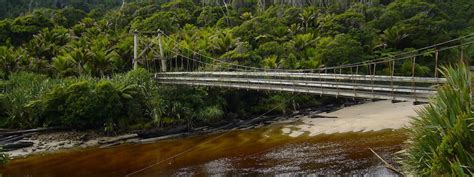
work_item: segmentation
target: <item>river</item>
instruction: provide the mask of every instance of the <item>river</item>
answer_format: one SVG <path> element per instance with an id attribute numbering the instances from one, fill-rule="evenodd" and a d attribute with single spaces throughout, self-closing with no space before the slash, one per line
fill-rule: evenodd
<path id="1" fill-rule="evenodd" d="M 396 175 L 383 167 L 383 163 L 370 151 L 369 147 L 389 162 L 393 162 L 394 154 L 401 149 L 402 144 L 406 137 L 402 130 L 387 130 L 371 132 L 364 132 L 309 136 L 305 134 L 295 138 L 283 134 L 281 130 L 282 126 L 278 124 L 249 130 L 239 130 L 223 133 L 165 140 L 147 144 L 128 144 L 107 148 L 92 148 L 71 150 L 47 154 L 39 154 L 13 160 L 6 166 L 0 168 L 0 173 L 4 176 L 61 177 L 71 177 L 96 176 L 100 177 L 133 176 L 241 176 L 272 175 L 305 174 L 327 175 L 331 174 L 344 175 Z"/>

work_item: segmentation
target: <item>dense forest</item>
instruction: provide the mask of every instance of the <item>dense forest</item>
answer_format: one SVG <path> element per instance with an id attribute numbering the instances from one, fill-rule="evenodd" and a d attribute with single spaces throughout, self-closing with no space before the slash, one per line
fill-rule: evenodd
<path id="1" fill-rule="evenodd" d="M 307 95 L 296 95 L 277 93 L 234 92 L 223 89 L 160 86 L 152 80 L 151 73 L 144 69 L 132 70 L 133 46 L 133 30 L 154 31 L 160 29 L 183 45 L 211 57 L 224 59 L 243 65 L 270 68 L 313 68 L 351 63 L 392 55 L 441 42 L 474 32 L 474 2 L 470 0 L 443 1 L 435 0 L 363 0 L 357 1 L 345 0 L 275 1 L 256 0 L 216 1 L 204 0 L 200 1 L 178 0 L 169 2 L 148 0 L 134 1 L 110 0 L 105 1 L 89 0 L 66 0 L 22 1 L 2 1 L 0 28 L 0 71 L 1 85 L 0 126 L 8 128 L 27 128 L 61 126 L 83 129 L 88 128 L 100 129 L 110 132 L 185 124 L 189 126 L 261 113 L 283 103 L 274 113 L 283 113 L 300 107 L 313 106 L 337 100 Z M 430 61 L 417 65 L 417 74 L 430 76 Z M 456 60 L 456 56 L 445 54 L 442 61 Z M 472 47 L 465 50 L 466 56 L 472 58 L 474 51 Z"/>
<path id="2" fill-rule="evenodd" d="M 181 45 L 206 56 L 241 65 L 275 69 L 305 69 L 341 65 L 391 56 L 474 33 L 474 0 L 313 0 L 301 1 L 273 0 L 198 0 L 53 0 L 0 0 L 0 128 L 22 129 L 44 127 L 62 127 L 76 129 L 92 129 L 110 133 L 118 133 L 136 130 L 185 126 L 190 129 L 199 125 L 216 123 L 224 120 L 243 119 L 271 110 L 275 114 L 287 113 L 297 109 L 345 101 L 336 98 L 297 94 L 244 91 L 237 92 L 219 88 L 165 86 L 157 84 L 152 73 L 144 68 L 133 69 L 133 31 L 161 31 Z M 417 128 L 410 131 L 413 141 L 405 162 L 409 171 L 426 175 L 454 174 L 467 174 L 465 164 L 472 164 L 472 144 L 462 144 L 462 139 L 472 138 L 472 124 L 466 124 L 460 120 L 471 120 L 469 84 L 463 82 L 470 76 L 466 69 L 456 74 L 455 67 L 443 71 L 453 76 L 442 90 L 446 97 L 441 97 L 421 113 L 421 120 L 412 124 Z M 433 74 L 433 60 L 421 60 L 415 67 L 417 75 L 428 76 Z M 442 54 L 440 62 L 446 64 L 458 61 L 461 51 L 456 48 Z M 455 98 L 461 90 L 462 96 L 456 115 L 448 110 L 449 98 Z M 422 127 L 439 124 L 449 126 L 455 121 L 457 128 L 447 133 L 441 127 L 437 132 Z M 409 61 L 397 63 L 399 75 L 409 74 L 412 69 Z M 474 59 L 474 47 L 470 45 L 462 50 L 465 59 Z M 424 158 L 429 150 L 435 155 L 433 159 Z M 169 39 L 164 39 L 165 48 L 171 46 Z M 450 117 L 451 122 L 445 122 L 442 116 Z M 460 142 L 454 149 L 448 144 Z M 425 138 L 430 135 L 425 142 L 415 140 Z M 465 151 L 464 147 L 471 147 L 471 151 Z M 441 145 L 437 142 L 440 138 L 444 140 Z M 420 58 L 428 58 L 432 55 L 424 55 Z M 419 158 L 423 159 L 425 163 L 420 163 Z M 379 72 L 386 72 L 381 67 Z"/>

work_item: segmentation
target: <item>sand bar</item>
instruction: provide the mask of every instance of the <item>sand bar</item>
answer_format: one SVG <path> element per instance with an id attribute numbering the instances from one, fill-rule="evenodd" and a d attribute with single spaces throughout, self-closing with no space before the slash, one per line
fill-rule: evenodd
<path id="1" fill-rule="evenodd" d="M 319 114 L 319 115 L 331 118 L 313 118 L 306 116 L 301 119 L 301 124 L 289 125 L 285 126 L 282 130 L 282 133 L 286 134 L 292 137 L 297 137 L 307 132 L 311 136 L 322 134 L 330 134 L 335 133 L 376 131 L 384 129 L 399 129 L 408 125 L 411 118 L 417 115 L 415 110 L 421 109 L 424 105 L 415 105 L 411 102 L 405 102 L 393 103 L 387 100 L 382 101 L 370 102 L 358 105 L 348 107 L 332 112 Z"/>

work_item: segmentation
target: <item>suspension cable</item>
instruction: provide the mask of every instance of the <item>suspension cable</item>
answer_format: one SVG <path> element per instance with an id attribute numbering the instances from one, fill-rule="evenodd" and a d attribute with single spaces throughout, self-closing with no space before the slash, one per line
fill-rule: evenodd
<path id="1" fill-rule="evenodd" d="M 408 59 L 422 55 L 433 53 L 430 49 L 435 48 L 435 56 L 437 52 L 438 52 L 454 48 L 461 46 L 463 47 L 469 44 L 474 43 L 474 38 L 469 38 L 470 37 L 474 36 L 474 33 L 459 37 L 454 39 L 439 43 L 429 46 L 402 53 L 396 54 L 396 56 L 399 56 L 407 54 L 412 54 L 408 56 L 398 57 L 384 57 L 355 63 L 336 66 L 329 67 L 325 67 L 313 69 L 272 69 L 247 66 L 242 65 L 218 59 L 204 55 L 198 52 L 188 48 L 177 42 L 177 40 L 161 31 L 157 31 L 163 36 L 173 41 L 176 46 L 180 47 L 192 52 L 192 53 L 200 58 L 206 58 L 212 61 L 220 63 L 221 65 L 217 64 L 213 64 L 203 61 L 197 61 L 198 66 L 200 64 L 212 66 L 226 70 L 249 71 L 249 70 L 253 71 L 276 72 L 274 71 L 287 72 L 307 72 L 324 71 L 328 69 L 339 69 L 356 67 L 368 65 L 375 65 L 379 63 Z M 439 46 L 450 43 L 454 42 L 456 41 L 462 41 L 462 43 L 458 45 L 455 45 L 442 48 L 438 48 Z M 188 57 L 181 54 L 176 51 L 172 51 L 175 55 L 183 57 L 189 60 L 196 61 L 196 60 Z M 143 34 L 151 34 L 151 32 L 140 32 Z M 176 67 L 177 67 L 177 59 L 175 59 L 175 63 Z M 168 63 L 172 65 L 173 60 Z M 176 70 L 178 68 L 173 68 Z M 468 38 L 470 39 L 466 40 Z"/>
<path id="2" fill-rule="evenodd" d="M 163 33 L 164 36 L 173 41 L 177 45 L 188 50 L 195 52 L 199 55 L 203 56 L 203 57 L 211 59 L 212 61 L 216 61 L 222 63 L 228 63 L 235 66 L 245 68 L 257 70 L 276 71 L 295 71 L 299 72 L 306 71 L 311 71 L 320 70 L 324 68 L 310 69 L 296 69 L 292 70 L 282 69 L 271 69 L 255 67 L 241 65 L 218 59 L 204 55 L 186 47 L 180 44 L 172 37 Z M 403 55 L 410 54 L 437 47 L 441 45 L 449 43 L 466 39 L 468 37 L 474 36 L 474 33 L 473 33 L 463 36 L 450 40 L 439 43 L 425 47 L 406 52 L 403 52 L 395 55 L 398 56 Z M 335 66 L 333 67 L 326 67 L 323 69 L 346 68 L 353 67 L 356 65 L 365 65 L 365 63 L 369 63 L 380 62 L 383 60 L 389 59 L 392 57 L 381 57 L 383 58 L 379 58 L 351 64 Z M 465 46 L 468 43 L 464 43 Z M 427 52 L 431 54 L 431 51 Z M 468 42 L 471 43 L 473 42 Z M 407 57 L 410 58 L 412 57 Z"/>

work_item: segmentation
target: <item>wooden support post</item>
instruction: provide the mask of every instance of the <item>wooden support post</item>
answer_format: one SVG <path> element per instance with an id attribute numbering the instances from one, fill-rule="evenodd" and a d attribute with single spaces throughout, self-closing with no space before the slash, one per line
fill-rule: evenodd
<path id="1" fill-rule="evenodd" d="M 414 78 L 415 78 L 416 61 L 416 56 L 414 56 L 412 60 L 413 61 L 412 64 L 412 81 L 413 93 L 415 100 L 415 104 L 418 100 L 417 99 L 416 91 L 416 87 L 415 89 L 416 86 Z"/>
<path id="2" fill-rule="evenodd" d="M 320 96 L 322 97 L 324 91 L 323 87 L 321 74 L 322 70 L 319 70 L 319 80 L 321 85 L 320 88 L 321 89 Z"/>
<path id="3" fill-rule="evenodd" d="M 373 73 L 371 82 L 372 86 L 372 91 L 371 91 L 373 95 L 375 97 L 374 88 L 374 80 L 373 80 L 376 74 L 376 67 L 377 63 L 374 63 Z M 374 99 L 376 98 L 374 98 L 372 98 Z"/>
<path id="4" fill-rule="evenodd" d="M 190 68 L 190 64 L 189 64 L 191 60 L 188 59 L 186 62 L 186 70 L 184 71 L 190 71 L 189 66 Z M 191 58 L 193 57 L 192 55 Z"/>
<path id="5" fill-rule="evenodd" d="M 359 65 L 357 65 L 356 68 L 356 77 L 358 77 L 359 73 Z M 355 87 L 354 88 L 354 97 L 357 97 L 357 93 Z M 354 81 L 355 85 L 357 85 L 357 81 L 355 78 Z"/>
<path id="6" fill-rule="evenodd" d="M 134 57 L 132 61 L 132 65 L 134 70 L 138 68 L 138 30 L 135 30 L 134 33 Z"/>
<path id="7" fill-rule="evenodd" d="M 181 60 L 180 71 L 184 70 L 184 59 L 182 56 Z"/>
<path id="8" fill-rule="evenodd" d="M 351 75 L 350 79 L 352 83 L 354 86 L 353 90 L 354 94 L 354 96 L 353 98 L 352 96 L 353 100 L 355 100 L 355 94 L 356 96 L 355 92 L 356 93 L 354 81 L 355 80 L 351 77 L 355 74 L 353 72 L 353 68 L 351 65 L 350 69 L 350 73 Z"/>
<path id="9" fill-rule="evenodd" d="M 177 56 L 174 61 L 175 61 L 174 64 L 174 66 L 173 71 L 177 72 L 178 70 L 177 66 L 178 64 L 178 57 L 180 56 Z M 182 56 L 181 55 L 181 57 L 182 57 Z M 171 68 L 170 69 L 171 71 Z"/>
<path id="10" fill-rule="evenodd" d="M 438 49 L 435 49 L 435 68 L 434 77 L 437 78 L 438 78 L 438 63 L 439 53 Z"/>
<path id="11" fill-rule="evenodd" d="M 460 45 L 461 51 L 461 57 L 460 55 L 461 59 L 460 57 L 461 62 L 465 62 L 464 59 L 464 50 L 463 39 L 461 39 L 461 47 Z M 468 64 L 467 66 L 469 66 Z"/>
<path id="12" fill-rule="evenodd" d="M 340 92 L 339 85 L 341 81 L 341 80 L 338 79 L 337 82 L 338 86 L 337 89 L 337 93 L 339 96 Z M 342 68 L 339 68 L 339 75 L 342 75 Z"/>
<path id="13" fill-rule="evenodd" d="M 390 62 L 391 64 L 389 65 L 392 65 L 388 67 L 390 67 L 390 74 L 391 74 L 390 78 L 390 82 L 392 90 L 391 92 L 393 100 L 392 98 L 392 103 L 395 99 L 394 90 L 393 80 L 395 65 L 395 60 L 394 60 Z"/>
<path id="14" fill-rule="evenodd" d="M 161 31 L 158 31 L 158 41 L 160 53 L 161 69 L 162 72 L 166 72 L 167 70 L 166 60 L 164 54 L 163 48 L 162 46 Z"/>

